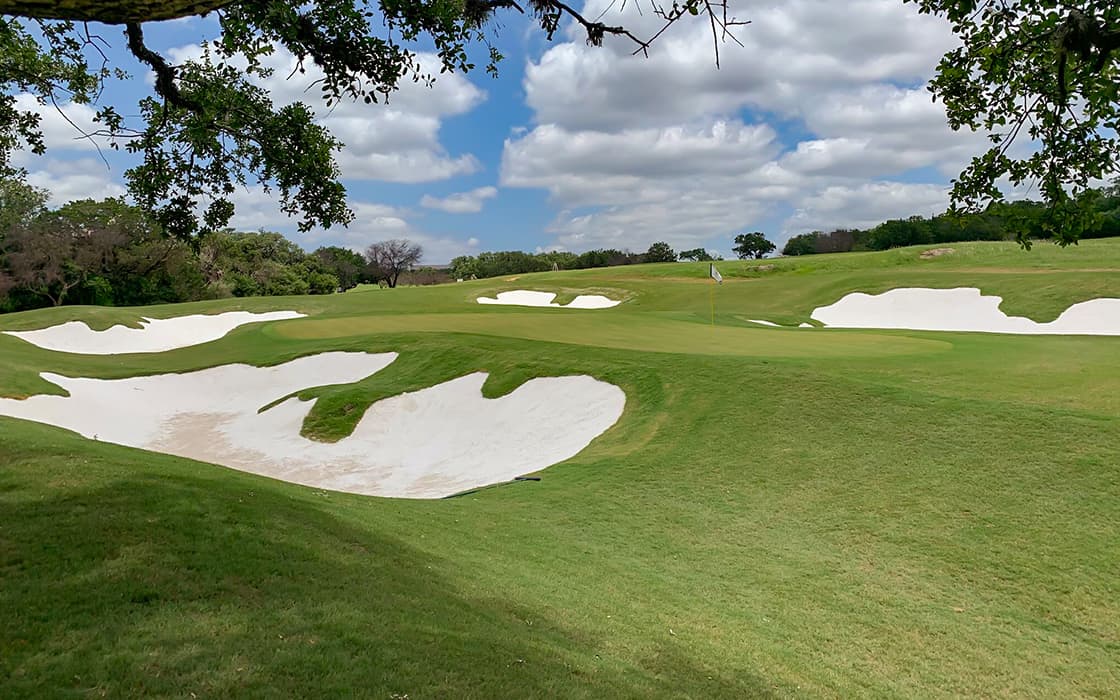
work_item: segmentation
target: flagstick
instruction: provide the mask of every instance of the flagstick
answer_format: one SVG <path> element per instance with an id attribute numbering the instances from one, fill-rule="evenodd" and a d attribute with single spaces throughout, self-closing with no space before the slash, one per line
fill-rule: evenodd
<path id="1" fill-rule="evenodd" d="M 714 329 L 714 286 L 710 288 L 711 315 L 711 324 Z"/>

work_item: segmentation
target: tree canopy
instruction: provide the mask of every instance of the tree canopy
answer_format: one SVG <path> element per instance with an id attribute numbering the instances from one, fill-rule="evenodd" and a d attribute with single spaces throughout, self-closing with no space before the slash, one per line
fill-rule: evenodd
<path id="1" fill-rule="evenodd" d="M 309 254 L 278 232 L 238 232 L 226 229 L 209 233 L 191 245 L 165 235 L 149 213 L 118 198 L 72 201 L 58 208 L 46 207 L 46 194 L 15 179 L 0 177 L 0 313 L 66 304 L 139 305 L 180 302 L 235 296 L 327 294 L 377 280 L 376 270 L 359 254 L 341 247 L 323 247 Z"/>
<path id="2" fill-rule="evenodd" d="M 815 231 L 794 236 L 788 240 L 782 251 L 783 256 L 887 249 L 912 245 L 941 244 L 965 241 L 993 241 L 1018 239 L 1024 241 L 1053 239 L 1054 233 L 1046 225 L 1050 218 L 1047 207 L 1038 201 L 1018 200 L 1010 202 L 993 202 L 982 211 L 973 213 L 956 213 L 948 212 L 930 217 L 916 215 L 901 219 L 889 220 L 867 229 L 840 228 L 829 232 Z M 1087 217 L 1092 223 L 1080 232 L 1080 238 L 1099 238 L 1120 236 L 1120 178 L 1112 186 L 1096 189 L 1088 199 L 1090 208 Z"/>
<path id="3" fill-rule="evenodd" d="M 979 156 L 953 181 L 952 200 L 957 211 L 979 211 L 990 202 L 1003 200 L 1002 179 L 1014 186 L 1036 186 L 1048 207 L 1044 227 L 1061 245 L 1076 241 L 1093 222 L 1091 202 L 1094 186 L 1120 169 L 1120 65 L 1120 5 L 1113 0 L 1080 0 L 1076 2 L 1045 0 L 905 0 L 917 4 L 920 11 L 949 19 L 962 44 L 945 54 L 928 89 L 945 103 L 949 126 L 988 132 L 992 146 Z"/>
<path id="4" fill-rule="evenodd" d="M 718 259 L 703 248 L 695 248 L 681 251 L 678 256 L 681 261 L 713 261 Z"/>
<path id="5" fill-rule="evenodd" d="M 664 262 L 677 262 L 677 256 L 675 252 L 668 243 L 661 241 L 652 243 L 644 255 L 643 262 L 653 263 Z"/>
<path id="6" fill-rule="evenodd" d="M 762 232 L 753 232 L 749 233 L 735 235 L 732 251 L 741 259 L 754 258 L 758 259 L 775 250 L 775 244 L 768 240 Z"/>

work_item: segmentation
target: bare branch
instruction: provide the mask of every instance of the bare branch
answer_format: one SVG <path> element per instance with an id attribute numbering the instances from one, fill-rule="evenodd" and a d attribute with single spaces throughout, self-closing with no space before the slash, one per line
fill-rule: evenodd
<path id="1" fill-rule="evenodd" d="M 581 24 L 587 32 L 587 42 L 595 47 L 602 44 L 605 34 L 624 36 L 635 42 L 639 47 L 638 51 L 646 52 L 649 46 L 650 41 L 640 39 L 622 26 L 609 26 L 604 23 L 587 20 L 581 14 L 565 3 L 558 0 L 548 0 L 547 4 L 558 11 L 568 15 Z"/>
<path id="2" fill-rule="evenodd" d="M 91 133 L 85 131 L 72 120 L 64 111 L 58 103 L 52 91 L 48 96 L 57 113 L 72 127 L 80 134 L 77 140 L 88 140 L 94 147 L 108 170 L 110 166 L 101 149 L 100 145 Z"/>

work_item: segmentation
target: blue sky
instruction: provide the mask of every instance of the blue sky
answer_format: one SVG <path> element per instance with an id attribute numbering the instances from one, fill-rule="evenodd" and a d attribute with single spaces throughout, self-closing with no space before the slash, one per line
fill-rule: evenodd
<path id="1" fill-rule="evenodd" d="M 953 133 L 923 86 L 953 37 L 942 23 L 897 0 L 792 0 L 744 4 L 738 15 L 753 22 L 736 32 L 744 46 L 723 45 L 721 69 L 715 69 L 708 27 L 700 22 L 680 24 L 659 40 L 649 58 L 632 57 L 624 40 L 609 40 L 603 48 L 588 47 L 577 30 L 560 31 L 552 43 L 517 14 L 503 14 L 494 39 L 506 57 L 495 80 L 483 72 L 439 77 L 434 88 L 408 85 L 386 105 L 345 105 L 319 117 L 347 145 L 339 159 L 357 219 L 348 229 L 300 233 L 259 190 L 238 193 L 238 228 L 280 230 L 308 249 L 330 243 L 360 248 L 384 238 L 407 237 L 424 244 L 427 263 L 442 263 L 459 254 L 502 249 L 584 249 L 606 247 L 640 250 L 661 239 L 679 248 L 704 247 L 727 254 L 735 233 L 760 229 L 779 244 L 795 233 L 846 226 L 867 226 L 890 217 L 943 210 L 949 180 L 985 142 L 978 135 Z M 108 167 L 51 108 L 41 110 L 50 149 L 46 158 L 22 157 L 34 183 L 51 189 L 56 202 L 123 193 L 120 182 L 130 157 L 105 150 Z M 176 61 L 198 54 L 197 43 L 217 32 L 213 20 L 197 19 L 146 26 L 149 44 Z M 132 81 L 111 86 L 105 97 L 125 113 L 148 88 L 144 69 L 123 51 L 119 28 L 105 27 L 101 33 L 114 44 L 111 56 L 135 75 Z M 656 18 L 630 2 L 623 14 L 611 8 L 605 16 L 647 36 L 657 29 Z M 300 99 L 314 105 L 317 96 L 278 72 L 266 85 L 278 102 Z M 88 121 L 88 109 L 67 104 L 63 110 L 76 122 Z M 608 9 L 603 0 L 590 0 L 582 8 L 590 16 Z M 291 58 L 280 54 L 275 64 L 282 69 Z"/>

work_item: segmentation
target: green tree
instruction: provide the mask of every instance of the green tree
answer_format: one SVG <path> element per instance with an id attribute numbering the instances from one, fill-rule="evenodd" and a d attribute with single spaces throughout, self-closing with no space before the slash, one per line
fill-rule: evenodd
<path id="1" fill-rule="evenodd" d="M 118 199 L 78 200 L 52 211 L 44 211 L 11 227 L 12 237 L 0 247 L 0 269 L 5 271 L 5 294 L 0 294 L 0 307 L 11 310 L 32 308 L 46 304 L 80 303 L 85 304 L 132 305 L 186 301 L 203 297 L 205 286 L 195 252 L 184 243 L 166 238 L 155 222 L 145 212 Z"/>
<path id="2" fill-rule="evenodd" d="M 478 276 L 478 259 L 474 256 L 459 256 L 451 260 L 449 267 L 449 273 L 454 279 L 467 280 Z"/>
<path id="3" fill-rule="evenodd" d="M 675 262 L 677 259 L 677 255 L 667 242 L 660 241 L 652 244 L 642 257 L 642 261 L 648 263 Z"/>
<path id="4" fill-rule="evenodd" d="M 549 270 L 555 269 L 558 270 L 573 269 L 578 261 L 578 256 L 574 253 L 563 251 L 539 252 L 535 256 L 545 264 Z"/>
<path id="5" fill-rule="evenodd" d="M 703 248 L 697 248 L 679 252 L 679 259 L 683 261 L 712 261 L 716 259 Z"/>
<path id="6" fill-rule="evenodd" d="M 816 246 L 816 238 L 822 234 L 818 231 L 802 234 L 791 237 L 784 246 L 781 254 L 787 256 L 807 255 L 817 253 Z"/>
<path id="7" fill-rule="evenodd" d="M 754 258 L 761 258 L 765 255 L 774 251 L 776 247 L 774 243 L 770 242 L 762 232 L 752 232 L 751 233 L 739 234 L 735 236 L 732 250 L 739 259 Z"/>
<path id="8" fill-rule="evenodd" d="M 907 219 L 888 220 L 872 229 L 869 235 L 868 244 L 872 250 L 885 250 L 890 248 L 924 244 L 933 242 L 931 230 L 927 222 L 919 216 L 914 216 Z"/>
<path id="9" fill-rule="evenodd" d="M 614 249 L 596 249 L 580 254 L 577 258 L 575 267 L 581 269 L 603 267 L 630 264 L 641 261 L 641 256 Z"/>
<path id="10" fill-rule="evenodd" d="M 118 198 L 109 198 L 102 200 L 76 200 L 61 207 L 55 212 L 86 236 L 111 236 L 117 243 L 102 260 L 101 268 L 89 282 L 95 286 L 88 290 L 78 289 L 70 296 L 79 303 L 130 305 L 175 302 L 196 298 L 199 293 L 198 277 L 191 272 L 192 251 L 183 243 L 166 237 L 156 222 L 145 211 Z"/>
<path id="11" fill-rule="evenodd" d="M 367 263 L 362 255 L 349 249 L 337 246 L 321 247 L 312 253 L 322 264 L 323 270 L 337 278 L 337 287 L 344 291 L 350 289 L 365 281 L 367 276 Z"/>
<path id="12" fill-rule="evenodd" d="M 1074 3 L 1039 0 L 979 4 L 974 0 L 906 0 L 917 4 L 921 12 L 947 18 L 961 42 L 943 57 L 929 89 L 944 102 L 950 127 L 988 132 L 992 146 L 976 158 L 953 183 L 952 196 L 955 210 L 979 212 L 990 202 L 1004 199 L 997 182 L 1004 177 L 1013 186 L 1036 182 L 1048 207 L 1040 225 L 1062 245 L 1074 242 L 1094 223 L 1090 183 L 1120 169 L 1120 143 L 1116 131 L 1120 121 L 1120 6 L 1113 0 L 1086 0 Z M 1026 137 L 1038 145 L 1019 156 L 1009 149 L 1013 143 Z M 1024 232 L 1019 240 L 1030 244 Z"/>
<path id="13" fill-rule="evenodd" d="M 208 234 L 201 243 L 199 254 L 200 265 L 214 293 L 239 296 L 278 295 L 295 295 L 308 293 L 311 288 L 305 263 L 308 257 L 298 245 L 276 232 L 237 232 L 225 230 Z"/>
<path id="14" fill-rule="evenodd" d="M 2 243 L 6 232 L 18 226 L 26 225 L 43 212 L 49 195 L 46 190 L 30 186 L 14 173 L 6 176 L 0 176 L 0 243 Z"/>
<path id="15" fill-rule="evenodd" d="M 551 264 L 540 257 L 521 251 L 498 251 L 494 252 L 481 252 L 476 259 L 476 275 L 481 278 L 486 278 L 520 273 L 547 271 L 551 269 Z"/>
<path id="16" fill-rule="evenodd" d="M 18 288 L 55 306 L 63 305 L 72 290 L 88 282 L 105 268 L 115 249 L 125 244 L 127 239 L 120 230 L 109 228 L 88 228 L 57 212 L 45 212 L 27 224 L 14 227 L 8 234 L 5 241 L 5 267 L 0 272 L 0 289 L 8 293 Z"/>
<path id="17" fill-rule="evenodd" d="M 307 293 L 313 295 L 332 294 L 339 290 L 340 286 L 339 278 L 332 272 L 319 256 L 313 253 L 305 257 L 303 261 L 299 263 L 292 268 L 295 273 L 307 283 Z"/>

